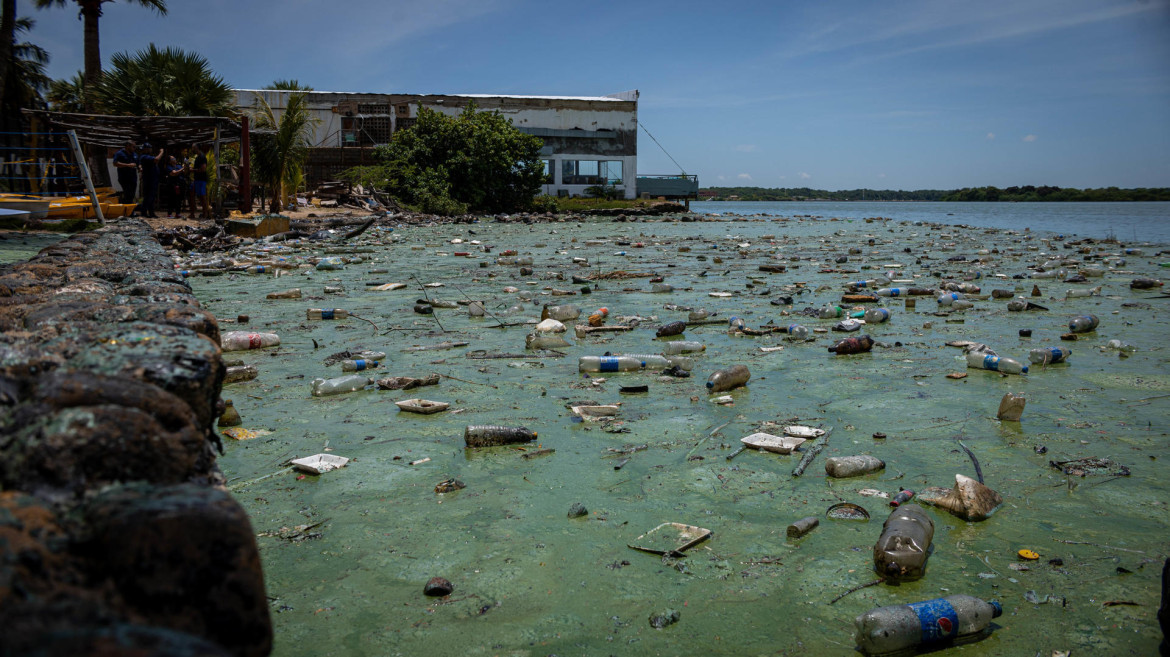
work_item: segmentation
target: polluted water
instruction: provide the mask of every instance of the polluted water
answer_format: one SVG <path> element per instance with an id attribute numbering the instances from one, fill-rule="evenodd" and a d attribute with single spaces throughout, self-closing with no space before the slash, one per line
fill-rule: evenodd
<path id="1" fill-rule="evenodd" d="M 1170 379 L 1163 343 L 1170 327 L 1161 287 L 1131 288 L 1135 278 L 1159 279 L 1165 247 L 925 222 L 802 216 L 693 216 L 532 223 L 486 218 L 472 224 L 381 224 L 348 241 L 247 242 L 230 252 L 175 255 L 203 305 L 220 319 L 221 332 L 239 331 L 231 355 L 259 373 L 224 386 L 252 439 L 229 440 L 219 464 L 257 531 L 279 655 L 417 655 L 440 646 L 461 654 L 855 654 L 854 620 L 874 610 L 961 595 L 1002 604 L 1003 614 L 954 649 L 964 655 L 1153 654 L 1161 635 L 1155 617 L 1168 532 Z M 971 522 L 938 505 L 920 507 L 933 526 L 929 558 L 912 579 L 877 584 L 872 554 L 899 490 L 953 489 L 957 475 L 980 481 L 1004 499 L 993 515 Z M 711 536 L 685 550 L 652 555 L 627 546 L 664 522 L 705 529 Z M 1033 364 L 1025 375 L 970 366 L 962 345 L 983 344 L 1006 362 L 1029 363 L 1033 349 L 1071 348 L 1072 357 Z M 733 456 L 750 433 L 780 434 L 791 424 L 830 430 L 787 455 L 751 449 Z M 863 321 L 868 350 L 839 356 L 826 350 L 842 339 L 822 310 Z M 846 480 L 826 476 L 826 459 L 865 455 L 886 466 Z M 565 323 L 564 347 L 525 349 L 542 317 Z M 291 460 L 320 454 L 349 458 L 346 466 L 317 476 L 288 469 Z M 705 385 L 713 374 L 742 366 L 751 376 L 716 395 Z M 1027 406 L 1018 422 L 995 419 L 1007 392 L 1026 396 Z M 400 413 L 395 403 L 412 398 L 450 405 L 435 414 Z M 992 288 L 1031 299 L 1046 309 L 1011 313 Z M 449 595 L 427 596 L 423 588 L 436 576 L 454 586 Z M 281 540 L 281 527 L 315 525 L 304 540 Z M 841 502 L 865 509 L 846 520 L 825 513 Z M 959 290 L 971 308 L 929 302 Z M 667 608 L 678 620 L 657 629 L 647 619 Z M 798 478 L 792 471 L 810 450 L 824 448 Z M 1101 286 L 1100 295 L 1068 296 L 1066 290 Z M 291 287 L 303 291 L 300 299 L 267 299 Z M 1090 283 L 1065 283 L 1081 269 L 1091 269 Z M 379 366 L 351 373 L 373 351 Z M 685 322 L 680 332 L 657 337 L 660 327 Z M 274 273 L 246 273 L 245 268 L 275 263 Z M 690 370 L 663 365 L 685 353 Z M 346 309 L 323 322 L 313 310 Z M 1111 339 L 1136 347 L 1123 358 Z M 871 294 L 891 288 L 925 294 Z"/>

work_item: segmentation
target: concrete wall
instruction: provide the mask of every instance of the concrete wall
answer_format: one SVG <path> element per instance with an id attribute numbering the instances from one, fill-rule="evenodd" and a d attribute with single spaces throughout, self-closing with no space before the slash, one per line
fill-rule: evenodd
<path id="1" fill-rule="evenodd" d="M 358 94 L 338 92 L 310 92 L 307 97 L 310 110 L 319 121 L 311 140 L 314 146 L 325 148 L 359 147 L 364 139 L 376 144 L 383 135 L 360 134 L 362 125 L 389 122 L 390 134 L 417 119 L 419 107 L 424 107 L 450 115 L 457 115 L 473 102 L 481 110 L 499 111 L 512 120 L 515 127 L 540 136 L 546 142 L 543 157 L 553 160 L 559 176 L 562 161 L 570 159 L 593 160 L 621 160 L 623 164 L 623 186 L 626 198 L 636 198 L 637 148 L 637 91 L 602 97 L 569 97 L 393 94 Z M 261 90 L 236 90 L 238 108 L 249 110 L 260 97 L 279 115 L 292 92 Z M 561 189 L 572 195 L 580 195 L 588 185 L 565 185 L 556 182 L 545 186 L 545 193 L 556 195 Z M 356 155 L 344 159 L 361 159 Z"/>

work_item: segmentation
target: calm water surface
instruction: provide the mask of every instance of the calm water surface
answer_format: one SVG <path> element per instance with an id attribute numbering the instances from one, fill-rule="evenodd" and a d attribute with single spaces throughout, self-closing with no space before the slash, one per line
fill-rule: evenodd
<path id="1" fill-rule="evenodd" d="M 1087 245 L 1088 253 L 1022 233 L 923 226 L 896 221 L 725 218 L 712 221 L 408 227 L 368 235 L 358 262 L 332 273 L 304 269 L 285 276 L 192 277 L 200 302 L 224 319 L 250 314 L 250 328 L 276 330 L 284 340 L 280 348 L 226 355 L 260 367 L 258 379 L 225 387 L 249 428 L 272 433 L 230 445 L 220 463 L 258 531 L 280 655 L 415 655 L 438 652 L 475 655 L 852 655 L 852 618 L 872 608 L 962 592 L 1003 602 L 1004 613 L 986 640 L 947 651 L 954 655 L 1155 654 L 1161 563 L 1168 551 L 1170 360 L 1164 345 L 1170 322 L 1158 292 L 1129 290 L 1131 278 L 1162 273 L 1155 247 L 1118 265 L 1116 244 Z M 723 325 L 691 327 L 685 337 L 707 344 L 690 379 L 660 380 L 655 372 L 609 374 L 600 382 L 577 372 L 577 356 L 662 350 L 653 328 L 687 315 L 668 303 L 746 317 L 749 326 L 791 322 L 794 311 L 839 300 L 844 283 L 887 270 L 928 285 L 935 273 L 982 275 L 981 286 L 1028 292 L 1038 283 L 1047 312 L 1009 313 L 1003 300 L 980 301 L 967 312 L 939 317 L 929 296 L 908 311 L 900 299 L 887 303 L 894 318 L 867 331 L 892 347 L 836 358 L 825 350 L 840 334 L 820 333 L 809 343 L 728 336 Z M 974 474 L 957 437 L 978 456 L 987 483 L 1006 498 L 998 514 L 977 524 L 928 507 L 937 528 L 925 577 L 913 583 L 868 587 L 830 605 L 836 595 L 873 579 L 872 549 L 890 507 L 859 491 L 953 485 L 955 473 Z M 471 319 L 463 308 L 421 316 L 410 309 L 425 294 L 444 300 L 480 299 L 506 323 L 537 320 L 541 303 L 577 303 L 586 313 L 607 306 L 612 316 L 642 316 L 643 329 L 570 341 L 564 357 L 475 360 L 473 350 L 523 355 L 526 326 L 499 328 L 496 319 Z M 323 399 L 309 396 L 313 377 L 342 375 L 322 362 L 331 353 L 360 347 L 387 351 L 386 375 L 444 374 L 441 385 L 410 391 L 365 391 Z M 800 479 L 790 475 L 801 456 L 748 452 L 726 459 L 741 439 L 770 422 L 832 426 L 830 445 Z M 975 339 L 1022 360 L 1034 346 L 1072 345 L 1069 364 L 1034 368 L 1026 378 L 966 369 L 960 352 L 945 341 Z M 1103 295 L 1064 301 L 1065 289 L 1089 286 L 1009 278 L 1053 256 L 1119 270 L 1091 280 Z M 714 535 L 675 564 L 626 546 L 664 521 L 708 527 Z M 552 455 L 526 461 L 516 447 L 465 451 L 461 434 L 467 424 L 525 425 L 540 433 L 535 447 L 556 449 Z M 702 384 L 714 369 L 739 363 L 751 368 L 751 384 L 732 393 L 732 406 L 711 404 Z M 825 477 L 826 456 L 875 454 L 888 464 L 879 474 L 843 481 Z M 1130 469 L 1130 476 L 1066 477 L 1048 462 L 1104 456 Z M 846 204 L 861 215 L 976 223 L 970 217 L 931 215 L 925 204 L 886 204 Z M 326 451 L 355 459 L 342 470 L 301 478 L 283 468 L 288 459 Z M 574 423 L 568 402 L 621 403 L 620 424 Z M 1087 311 L 1101 317 L 1100 329 L 1072 343 L 1058 341 L 1071 316 Z M 393 402 L 412 396 L 449 402 L 452 410 L 429 417 L 400 413 Z M 1028 399 L 1022 423 L 995 421 L 999 399 L 1010 390 Z M 829 520 L 824 510 L 841 500 L 861 504 L 873 517 L 868 523 Z M 309 307 L 345 308 L 371 321 L 306 321 Z M 821 517 L 820 527 L 796 543 L 786 539 L 786 525 L 809 514 Z M 513 248 L 534 258 L 533 275 L 495 262 L 498 252 Z M 646 278 L 613 279 L 614 271 L 662 274 L 677 290 L 654 295 Z M 578 291 L 568 275 L 604 276 L 590 296 L 551 296 L 553 289 Z M 423 597 L 423 585 L 434 575 L 452 580 L 456 592 L 445 601 Z M 680 622 L 661 631 L 649 627 L 650 613 L 669 608 L 681 612 Z M 281 530 L 316 523 L 319 535 L 300 542 L 279 537 Z M 403 352 L 404 347 L 466 340 L 468 347 L 442 351 Z M 295 261 L 325 254 L 320 244 L 282 250 Z M 1129 359 L 1101 347 L 1116 337 L 1139 348 Z M 620 471 L 611 449 L 646 444 Z M 439 495 L 433 487 L 451 476 L 468 484 L 461 492 Z M 301 287 L 302 300 L 268 301 L 267 292 Z M 368 283 L 407 282 L 407 289 L 376 293 Z M 1024 547 L 1042 555 L 1023 569 L 1015 553 Z M 650 393 L 623 396 L 618 387 L 646 383 Z M 759 264 L 787 263 L 788 273 L 762 274 Z M 586 518 L 565 517 L 575 501 L 590 509 Z M 770 305 L 771 299 L 795 293 L 795 306 Z M 797 213 L 851 216 L 822 206 Z M 344 295 L 324 295 L 324 285 L 344 285 Z M 829 328 L 831 321 L 799 319 L 811 328 Z M 466 240 L 496 247 L 485 254 Z"/>
<path id="2" fill-rule="evenodd" d="M 865 202 L 692 202 L 692 211 L 706 213 L 765 214 L 781 216 L 805 215 L 846 218 L 885 217 L 897 220 L 926 221 L 1007 229 L 1041 231 L 1101 239 L 1112 237 L 1125 242 L 1147 242 L 1170 244 L 1170 203 L 1160 202 L 1114 203 L 1003 203 Z"/>

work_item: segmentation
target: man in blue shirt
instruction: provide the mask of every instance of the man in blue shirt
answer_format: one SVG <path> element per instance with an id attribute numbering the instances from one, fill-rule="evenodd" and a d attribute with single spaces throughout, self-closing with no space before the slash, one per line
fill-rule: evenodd
<path id="1" fill-rule="evenodd" d="M 205 146 L 201 144 L 195 144 L 197 154 L 192 167 L 193 177 L 193 190 L 197 203 L 201 206 L 202 214 L 201 218 L 206 220 L 211 218 L 207 192 L 209 177 L 207 169 L 208 160 L 205 154 Z M 194 219 L 196 207 L 192 205 L 190 218 Z"/>
<path id="2" fill-rule="evenodd" d="M 127 140 L 123 149 L 116 152 L 113 158 L 113 164 L 117 171 L 118 182 L 122 190 L 121 203 L 126 204 L 135 204 L 138 176 L 138 156 L 136 150 L 136 143 L 132 140 Z"/>

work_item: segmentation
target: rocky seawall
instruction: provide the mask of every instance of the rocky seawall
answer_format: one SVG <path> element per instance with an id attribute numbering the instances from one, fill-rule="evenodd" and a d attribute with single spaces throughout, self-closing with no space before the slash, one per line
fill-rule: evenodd
<path id="1" fill-rule="evenodd" d="M 268 655 L 272 645 L 272 630 L 255 536 L 245 511 L 224 489 L 216 461 L 219 442 L 213 426 L 223 406 L 219 396 L 224 374 L 217 322 L 198 303 L 145 222 L 125 221 L 51 245 L 27 262 L 0 267 L 0 623 L 0 654 L 43 655 Z"/>

